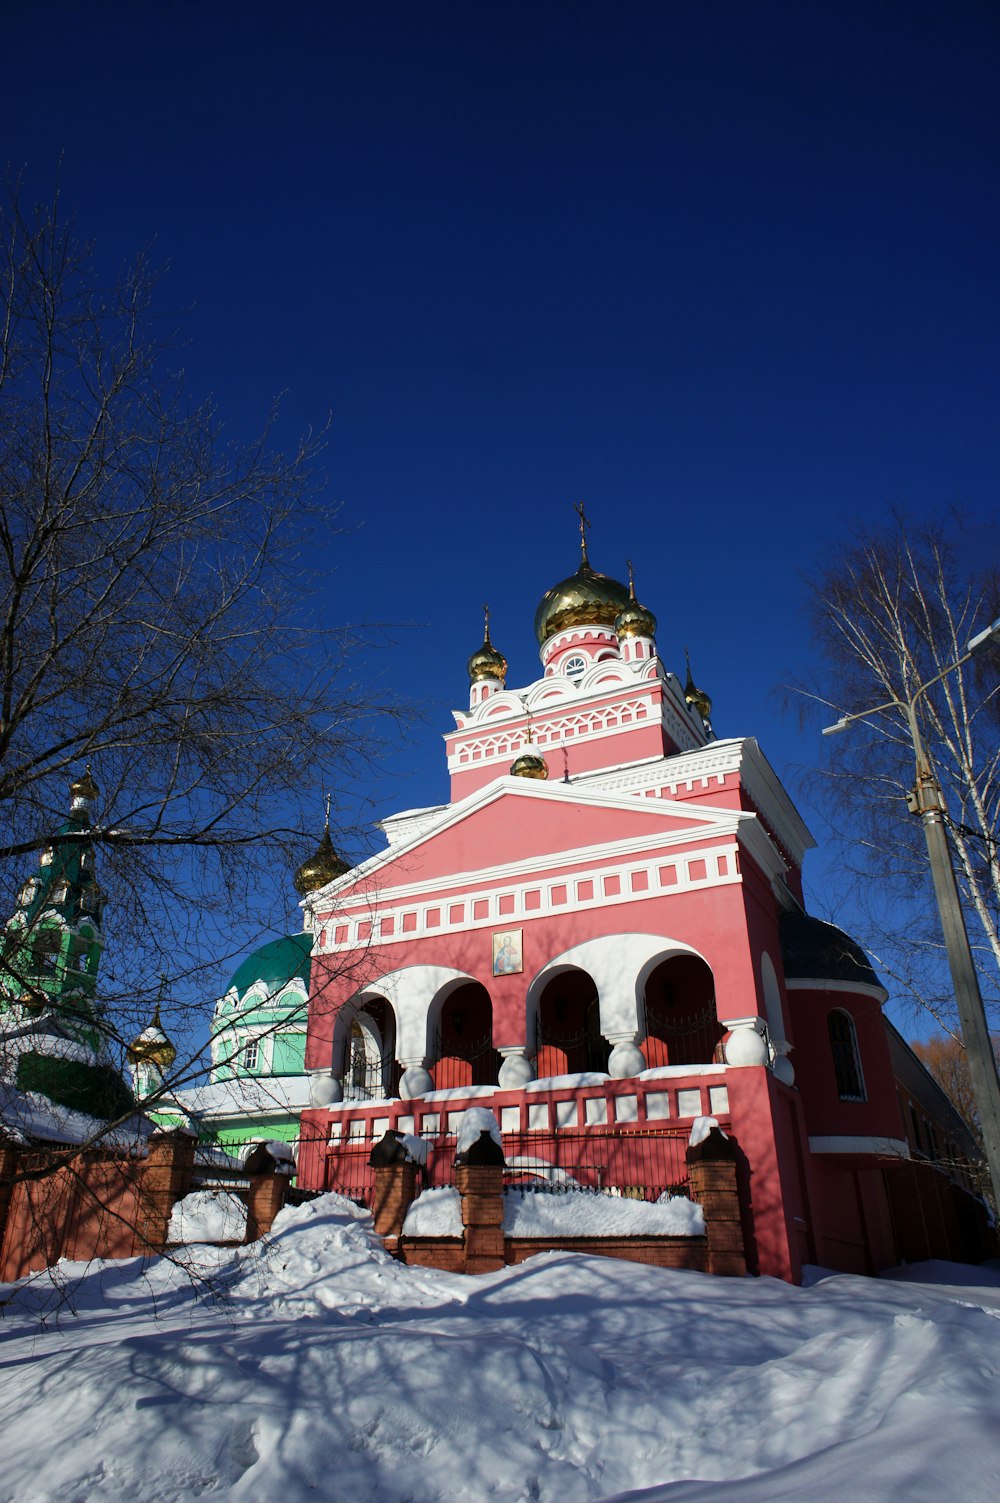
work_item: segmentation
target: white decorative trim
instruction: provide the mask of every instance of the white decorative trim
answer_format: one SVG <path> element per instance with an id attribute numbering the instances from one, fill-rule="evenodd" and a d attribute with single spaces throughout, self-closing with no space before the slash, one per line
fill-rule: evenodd
<path id="1" fill-rule="evenodd" d="M 817 1154 L 867 1154 L 907 1159 L 911 1157 L 909 1146 L 905 1141 L 889 1137 L 867 1136 L 832 1135 L 828 1136 L 809 1136 L 809 1147 L 811 1152 Z"/>
<path id="2" fill-rule="evenodd" d="M 728 775 L 737 775 L 746 791 L 797 866 L 801 866 L 806 851 L 815 846 L 815 841 L 754 738 L 732 738 L 635 767 L 580 774 L 575 782 L 596 789 L 642 791 L 650 787 L 659 787 L 675 797 L 682 789 L 692 793 L 698 787 L 707 788 L 712 781 L 722 785 Z"/>
<path id="3" fill-rule="evenodd" d="M 416 838 L 435 823 L 448 809 L 448 805 L 440 805 L 403 811 L 377 822 L 375 828 L 381 829 L 387 840 L 389 847 L 393 849 L 411 839 Z"/>
<path id="4" fill-rule="evenodd" d="M 658 836 L 648 842 L 658 854 L 653 858 L 621 865 L 594 866 L 595 852 L 560 853 L 560 865 L 570 869 L 538 875 L 527 863 L 516 863 L 518 871 L 531 873 L 528 879 L 513 880 L 508 869 L 451 879 L 460 889 L 453 897 L 442 887 L 438 897 L 427 898 L 427 882 L 397 889 L 384 889 L 381 900 L 394 905 L 380 910 L 383 927 L 378 949 L 424 937 L 490 928 L 499 924 L 629 904 L 686 892 L 742 883 L 736 843 L 700 847 L 674 855 Z M 318 950 L 323 953 L 353 949 L 358 942 L 353 936 L 357 923 L 343 909 L 325 923 L 318 937 Z M 676 872 L 676 881 L 667 883 L 660 880 L 660 867 L 670 867 Z M 703 859 L 707 873 L 704 877 L 691 877 L 691 865 Z M 403 915 L 416 912 L 416 926 L 403 930 Z M 580 897 L 579 886 L 590 881 L 594 886 L 591 898 Z M 474 918 L 474 904 L 487 903 L 487 914 Z M 334 938 L 337 928 L 348 928 L 348 939 L 338 942 Z M 452 922 L 447 914 L 450 907 L 461 907 L 461 917 Z M 555 902 L 555 893 L 566 887 L 566 902 Z M 511 910 L 500 913 L 500 902 L 512 898 Z M 431 911 L 439 914 L 439 922 L 430 926 L 426 920 Z M 639 842 L 626 843 L 627 852 L 635 857 Z M 386 918 L 393 922 L 393 934 L 383 933 Z M 424 895 L 417 901 L 407 902 L 407 893 Z M 527 895 L 538 895 L 537 903 L 528 907 Z M 618 893 L 605 890 L 617 880 Z M 725 872 L 719 871 L 720 861 L 725 862 Z"/>
<path id="5" fill-rule="evenodd" d="M 507 776 L 499 778 L 467 795 L 456 803 L 442 807 L 441 816 L 393 847 L 378 853 L 302 902 L 315 911 L 345 900 L 349 903 L 359 901 L 353 892 L 367 879 L 374 879 L 383 868 L 429 839 L 461 823 L 473 813 L 506 796 L 554 801 L 560 799 L 598 809 L 613 809 L 634 814 L 637 804 L 633 797 L 609 794 L 598 788 L 571 783 L 534 781 Z M 644 811 L 693 824 L 713 826 L 719 835 L 731 835 L 739 828 L 756 824 L 756 815 L 742 810 L 662 800 L 643 806 Z M 450 886 L 485 873 L 455 873 L 446 880 Z M 538 868 L 538 857 L 523 863 L 525 869 Z M 623 839 L 621 847 L 636 850 L 639 844 Z M 662 837 L 666 840 L 676 839 L 678 832 L 669 831 Z M 488 871 L 492 876 L 497 869 L 491 867 Z"/>
<path id="6" fill-rule="evenodd" d="M 862 995 L 870 997 L 882 1004 L 888 999 L 888 991 L 881 986 L 862 982 L 843 981 L 825 978 L 785 978 L 786 990 L 803 990 L 845 995 Z"/>
<path id="7" fill-rule="evenodd" d="M 603 708 L 588 710 L 581 707 L 573 713 L 546 720 L 540 717 L 532 720 L 533 743 L 541 750 L 573 747 L 632 733 L 639 729 L 658 726 L 659 722 L 652 696 L 634 696 L 628 699 L 616 698 Z M 458 741 L 446 759 L 451 774 L 473 771 L 510 758 L 524 747 L 527 721 L 522 712 L 522 720 L 516 723 L 508 722 L 499 734 Z M 613 715 L 618 719 L 616 724 L 607 723 Z M 626 714 L 631 717 L 626 721 L 620 718 Z"/>

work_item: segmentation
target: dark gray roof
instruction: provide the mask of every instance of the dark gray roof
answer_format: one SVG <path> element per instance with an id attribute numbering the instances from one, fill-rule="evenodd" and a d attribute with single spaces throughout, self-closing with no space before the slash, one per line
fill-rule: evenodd
<path id="1" fill-rule="evenodd" d="M 780 919 L 780 940 L 786 978 L 832 980 L 878 987 L 881 983 L 861 946 L 836 926 L 796 910 L 783 912 Z"/>

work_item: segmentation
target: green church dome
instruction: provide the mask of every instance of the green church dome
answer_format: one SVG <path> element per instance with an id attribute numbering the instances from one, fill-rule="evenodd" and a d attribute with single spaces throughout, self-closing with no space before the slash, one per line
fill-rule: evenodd
<path id="1" fill-rule="evenodd" d="M 232 977 L 226 989 L 227 993 L 235 988 L 240 999 L 256 984 L 262 984 L 270 994 L 274 995 L 295 978 L 301 979 L 307 988 L 309 984 L 313 936 L 306 932 L 272 941 L 257 949 L 242 962 Z"/>

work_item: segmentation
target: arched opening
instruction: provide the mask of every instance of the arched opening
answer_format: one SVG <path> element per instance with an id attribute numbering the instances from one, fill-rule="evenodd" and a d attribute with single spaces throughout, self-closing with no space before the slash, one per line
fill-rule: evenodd
<path id="1" fill-rule="evenodd" d="M 496 1084 L 500 1060 L 493 1046 L 492 1029 L 492 1003 L 487 989 L 479 982 L 468 982 L 451 991 L 441 1006 L 433 1052 L 435 1063 L 429 1068 L 437 1090 Z"/>
<path id="2" fill-rule="evenodd" d="M 607 1072 L 610 1046 L 601 1033 L 599 1000 L 596 985 L 588 972 L 575 968 L 567 968 L 554 976 L 545 987 L 540 998 L 537 1017 L 536 1074 L 540 1078 L 591 1071 Z"/>
<path id="3" fill-rule="evenodd" d="M 706 1064 L 712 1063 L 724 1031 L 717 1018 L 713 974 L 705 961 L 693 954 L 674 955 L 658 964 L 647 979 L 645 991 L 646 1036 L 641 1046 L 649 1067 Z"/>
<path id="4" fill-rule="evenodd" d="M 850 1101 L 864 1101 L 866 1097 L 854 1023 L 850 1014 L 840 1009 L 834 1009 L 828 1016 L 828 1030 L 838 1093 L 841 1100 Z"/>
<path id="5" fill-rule="evenodd" d="M 385 998 L 378 996 L 365 997 L 352 1019 L 345 1042 L 344 1073 L 343 1081 L 344 1099 L 358 1101 L 384 1099 L 398 1094 L 400 1068 L 395 1058 L 395 1018 L 391 1007 Z"/>

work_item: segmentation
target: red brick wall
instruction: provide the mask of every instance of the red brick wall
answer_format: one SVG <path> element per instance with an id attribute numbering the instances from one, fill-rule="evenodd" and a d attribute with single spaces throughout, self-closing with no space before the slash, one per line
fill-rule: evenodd
<path id="1" fill-rule="evenodd" d="M 460 1239 L 423 1237 L 419 1238 L 399 1238 L 397 1255 L 407 1266 L 434 1267 L 450 1272 L 466 1273 L 466 1261 L 464 1241 Z"/>
<path id="2" fill-rule="evenodd" d="M 707 1270 L 708 1248 L 704 1237 L 608 1237 L 551 1239 L 506 1239 L 504 1245 L 505 1263 L 518 1264 L 543 1251 L 564 1250 L 614 1258 L 663 1268 Z"/>
<path id="3" fill-rule="evenodd" d="M 9 1281 L 51 1265 L 63 1257 L 84 1262 L 96 1257 L 126 1257 L 163 1248 L 171 1207 L 190 1188 L 195 1142 L 187 1133 L 154 1134 L 145 1159 L 98 1149 L 78 1153 L 25 1151 L 8 1143 L 0 1153 L 0 1281 Z"/>

